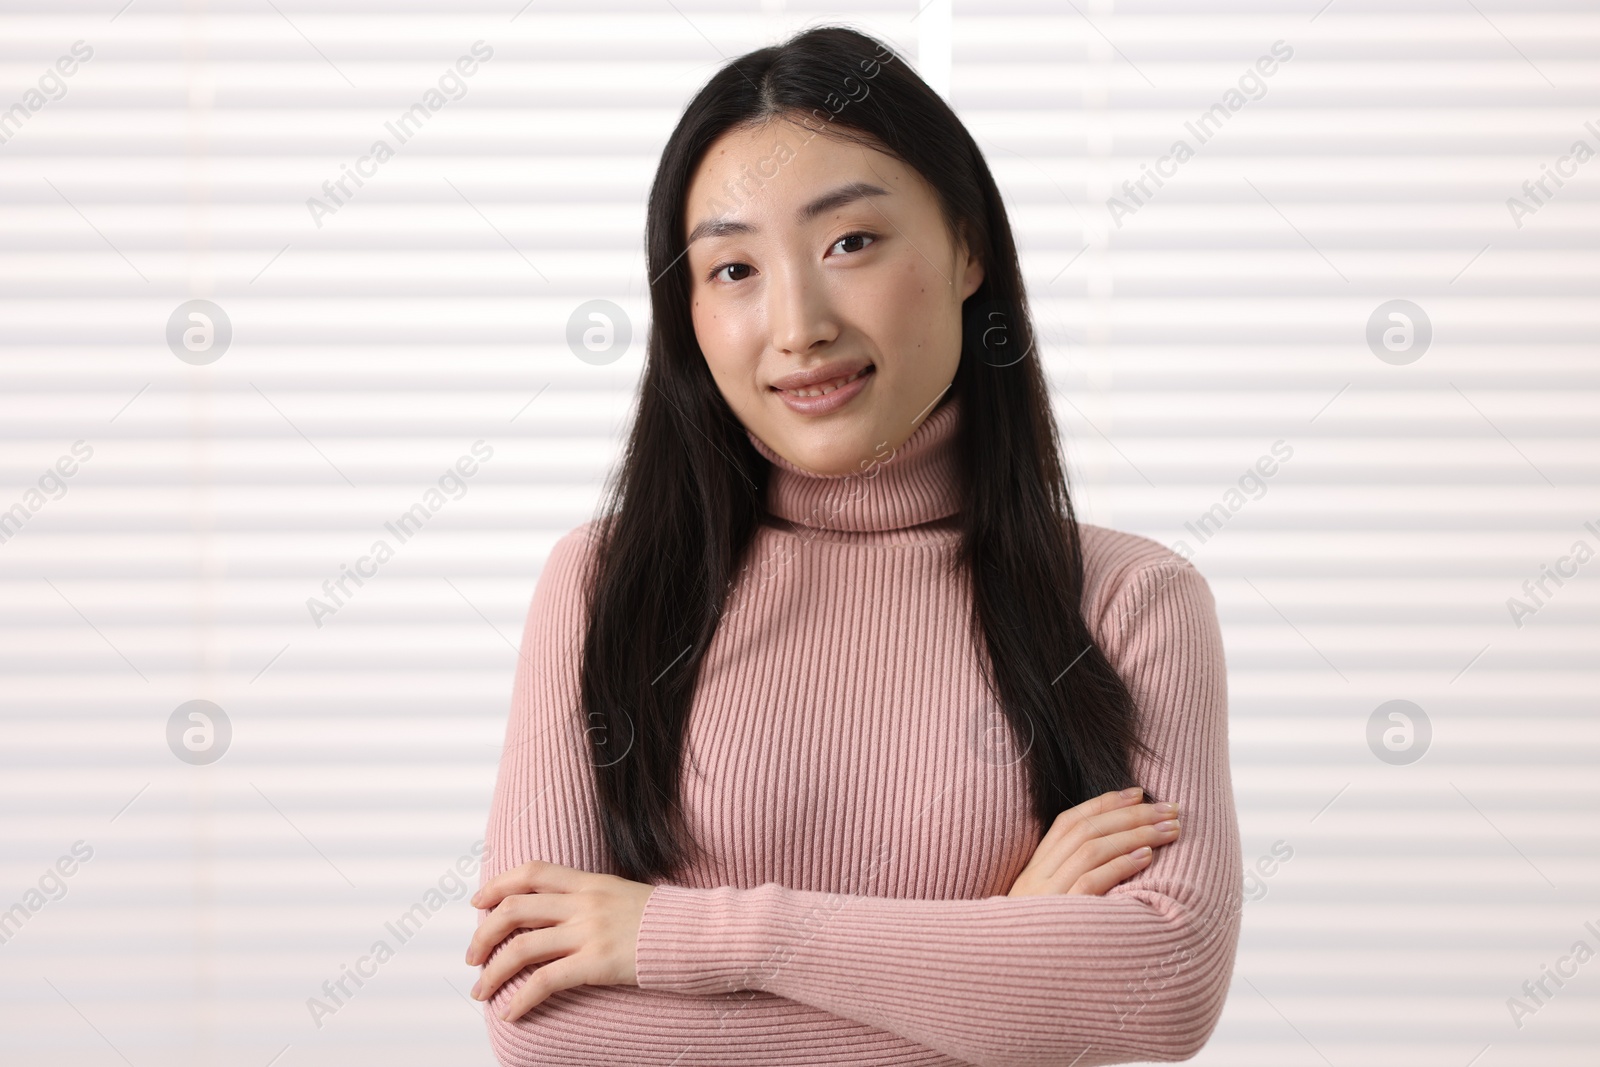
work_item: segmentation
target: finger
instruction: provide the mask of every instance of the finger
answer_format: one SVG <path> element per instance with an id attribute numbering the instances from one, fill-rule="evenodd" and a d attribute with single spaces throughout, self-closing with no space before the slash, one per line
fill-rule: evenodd
<path id="1" fill-rule="evenodd" d="M 1177 805 L 1169 801 L 1157 804 L 1145 804 L 1095 816 L 1087 816 L 1077 830 L 1084 840 L 1088 840 L 1091 834 L 1107 837 L 1130 829 L 1177 818 Z"/>
<path id="2" fill-rule="evenodd" d="M 1113 832 L 1133 826 L 1175 816 L 1179 808 L 1172 802 L 1143 803 L 1096 814 L 1086 814 L 1078 824 L 1078 828 L 1087 828 L 1102 834 Z"/>
<path id="3" fill-rule="evenodd" d="M 1103 895 L 1112 888 L 1148 867 L 1153 859 L 1153 848 L 1143 847 L 1133 852 L 1118 856 L 1083 875 L 1066 891 L 1067 895 Z"/>
<path id="4" fill-rule="evenodd" d="M 1054 884 L 1064 886 L 1072 884 L 1075 876 L 1080 876 L 1143 847 L 1158 848 L 1173 842 L 1180 835 L 1180 827 L 1175 819 L 1161 823 L 1142 827 L 1086 842 L 1053 879 Z"/>
<path id="5" fill-rule="evenodd" d="M 470 900 L 473 905 L 482 908 L 492 908 L 510 894 L 551 891 L 560 892 L 569 891 L 586 872 L 546 861 L 533 860 L 506 871 L 485 883 Z"/>
<path id="6" fill-rule="evenodd" d="M 546 894 L 524 895 L 520 894 L 507 897 L 494 908 L 473 933 L 465 957 L 467 965 L 476 965 L 486 960 L 494 948 L 520 928 L 535 929 L 552 926 L 573 914 L 575 906 L 569 896 L 564 894 Z"/>
<path id="7" fill-rule="evenodd" d="M 1036 854 L 1042 869 L 1051 870 L 1064 865 L 1086 844 L 1098 837 L 1105 837 L 1177 817 L 1176 805 L 1169 803 L 1135 805 L 1101 814 L 1081 821 L 1054 841 L 1041 844 Z M 1135 844 L 1148 843 L 1142 839 Z"/>
<path id="8" fill-rule="evenodd" d="M 1066 861 L 1089 834 L 1081 832 L 1085 820 L 1091 813 L 1108 812 L 1137 805 L 1142 790 L 1134 786 L 1127 794 L 1120 792 L 1107 792 L 1059 813 L 1038 845 L 1024 871 L 1025 875 L 1039 872 L 1052 873 Z"/>
<path id="9" fill-rule="evenodd" d="M 1106 792 L 1063 811 L 1054 820 L 1041 845 L 1052 844 L 1064 837 L 1089 817 L 1138 804 L 1142 791 L 1137 787 L 1133 787 L 1137 792 L 1129 797 L 1118 791 Z"/>
<path id="10" fill-rule="evenodd" d="M 1140 827 L 1094 839 L 1084 844 L 1079 852 L 1083 868 L 1091 869 L 1109 861 L 1118 856 L 1130 853 L 1141 847 L 1160 847 L 1177 839 L 1181 832 L 1181 823 L 1174 819 Z"/>
<path id="11" fill-rule="evenodd" d="M 581 946 L 579 940 L 561 926 L 522 932 L 509 940 L 501 951 L 490 959 L 470 993 L 477 1000 L 489 1000 L 501 986 L 525 968 L 545 964 L 574 952 Z M 538 967 L 531 975 L 536 975 L 546 968 Z"/>
<path id="12" fill-rule="evenodd" d="M 1045 883 L 1048 892 L 1065 892 L 1079 878 L 1104 864 L 1141 847 L 1160 847 L 1175 841 L 1180 832 L 1176 820 L 1165 820 L 1161 823 L 1143 825 L 1119 833 L 1089 839 L 1081 844 L 1054 869 L 1042 868 L 1035 875 Z"/>
<path id="13" fill-rule="evenodd" d="M 586 963 L 581 955 L 570 955 L 532 971 L 527 980 L 511 999 L 510 1005 L 500 1013 L 500 1019 L 509 1022 L 520 1018 L 555 992 L 585 984 Z"/>

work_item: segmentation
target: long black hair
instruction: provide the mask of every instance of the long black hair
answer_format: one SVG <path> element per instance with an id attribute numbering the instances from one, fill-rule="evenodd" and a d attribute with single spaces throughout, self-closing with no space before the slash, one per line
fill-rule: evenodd
<path id="1" fill-rule="evenodd" d="M 984 281 L 964 303 L 962 352 L 950 394 L 962 398 L 958 445 L 962 533 L 951 567 L 971 588 L 973 647 L 987 646 L 986 679 L 1026 760 L 1035 815 L 1046 828 L 1060 811 L 1102 792 L 1128 786 L 1133 752 L 1142 750 L 1131 693 L 1091 636 L 1082 611 L 1083 561 L 1046 384 L 1037 356 L 1015 245 L 999 192 L 976 144 L 952 109 L 887 45 L 847 27 L 818 27 L 729 61 L 690 102 L 664 148 L 649 197 L 646 237 L 651 309 L 646 361 L 625 453 L 609 481 L 594 528 L 580 688 L 600 820 L 615 871 L 636 881 L 669 879 L 701 849 L 686 828 L 678 800 L 685 729 L 701 664 L 761 517 L 770 464 L 754 447 L 714 382 L 692 326 L 684 217 L 687 188 L 706 149 L 726 131 L 787 117 L 825 135 L 870 145 L 909 164 L 935 188 L 946 224 L 982 257 Z"/>

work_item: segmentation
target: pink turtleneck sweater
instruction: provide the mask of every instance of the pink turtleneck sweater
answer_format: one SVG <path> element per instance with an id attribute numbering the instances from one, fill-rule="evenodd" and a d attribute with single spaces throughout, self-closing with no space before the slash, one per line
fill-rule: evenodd
<path id="1" fill-rule="evenodd" d="M 491 1045 L 503 1065 L 1088 1065 L 1188 1058 L 1211 1036 L 1231 981 L 1242 903 L 1241 853 L 1229 771 L 1224 656 L 1213 600 L 1199 572 L 1155 541 L 1085 524 L 1086 618 L 1135 697 L 1157 761 L 1135 764 L 1135 780 L 1181 808 L 1182 832 L 1144 871 L 1101 896 L 1004 896 L 1045 832 L 1030 811 L 1023 762 L 983 681 L 967 630 L 968 595 L 941 572 L 957 541 L 953 450 L 960 400 L 951 396 L 885 462 L 861 475 L 824 477 L 800 470 L 751 437 L 772 464 L 768 512 L 705 661 L 689 722 L 681 803 L 712 858 L 650 894 L 637 938 L 637 987 L 585 986 L 559 992 L 513 1023 L 498 1019 L 527 972 L 506 982 L 486 1006 Z M 583 631 L 578 571 L 590 547 L 588 523 L 556 542 L 531 598 L 489 824 L 483 881 L 534 858 L 595 872 L 617 874 L 603 855 L 578 708 L 579 645 Z"/>

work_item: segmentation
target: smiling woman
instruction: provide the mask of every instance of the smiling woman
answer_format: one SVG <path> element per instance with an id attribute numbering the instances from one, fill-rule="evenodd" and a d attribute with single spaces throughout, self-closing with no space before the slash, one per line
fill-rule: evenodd
<path id="1" fill-rule="evenodd" d="M 481 923 L 467 949 L 501 1063 L 800 1064 L 1107 1063 L 1192 1057 L 1215 1027 L 1232 971 L 1243 894 L 1228 759 L 1225 673 L 1214 602 L 1197 570 L 1156 542 L 1075 521 L 1005 206 L 979 150 L 950 108 L 879 41 L 829 26 L 733 60 L 691 101 L 663 151 L 648 210 L 651 335 L 629 442 L 599 515 L 556 543 L 530 604 L 489 824 Z"/>
<path id="2" fill-rule="evenodd" d="M 876 444 L 897 448 L 948 390 L 960 361 L 963 305 L 983 281 L 983 262 L 945 224 L 937 191 L 910 166 L 875 147 L 822 136 L 814 138 L 732 218 L 706 217 L 688 232 L 694 331 L 718 389 L 742 425 L 791 462 L 822 475 L 849 472 Z M 691 215 L 770 144 L 805 135 L 796 119 L 776 119 L 772 123 L 729 131 L 705 157 L 687 193 Z"/>

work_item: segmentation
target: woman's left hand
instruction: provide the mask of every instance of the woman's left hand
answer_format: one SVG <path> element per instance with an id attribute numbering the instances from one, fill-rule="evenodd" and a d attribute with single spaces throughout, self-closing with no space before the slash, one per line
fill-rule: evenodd
<path id="1" fill-rule="evenodd" d="M 487 1001 L 501 985 L 527 966 L 538 963 L 501 1018 L 507 1021 L 519 1018 L 556 991 L 581 985 L 637 985 L 636 954 L 638 932 L 646 902 L 655 886 L 542 861 L 531 861 L 489 880 L 470 901 L 476 907 L 492 910 L 471 939 L 465 960 L 471 966 L 488 960 L 471 996 Z M 519 930 L 515 937 L 491 960 L 493 948 Z"/>

